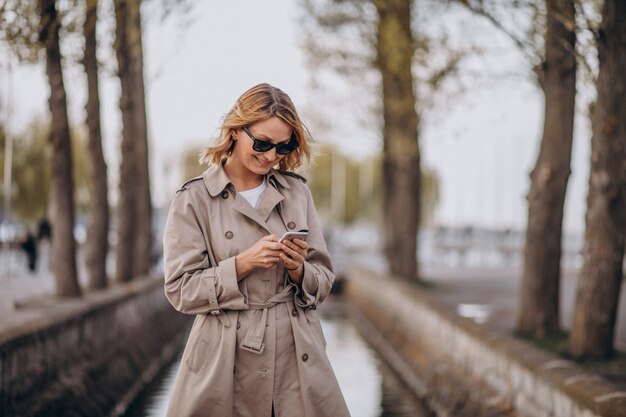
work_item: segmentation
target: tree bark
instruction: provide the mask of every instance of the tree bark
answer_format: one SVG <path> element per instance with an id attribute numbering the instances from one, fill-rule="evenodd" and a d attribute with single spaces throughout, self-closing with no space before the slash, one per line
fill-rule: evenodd
<path id="1" fill-rule="evenodd" d="M 101 134 L 98 63 L 96 54 L 97 48 L 96 33 L 98 0 L 86 0 L 86 15 L 84 25 L 85 48 L 84 57 L 84 65 L 88 83 L 88 95 L 86 107 L 88 132 L 88 147 L 90 162 L 91 201 L 92 205 L 91 217 L 89 222 L 85 254 L 87 270 L 90 288 L 103 288 L 107 286 L 106 263 L 108 247 L 109 214 L 107 180 L 107 169 L 103 154 Z"/>
<path id="2" fill-rule="evenodd" d="M 142 275 L 148 273 L 151 265 L 153 236 L 152 231 L 152 210 L 149 175 L 148 131 L 147 124 L 144 79 L 142 37 L 141 15 L 140 11 L 141 1 L 128 2 L 129 23 L 127 27 L 130 44 L 131 76 L 134 80 L 132 84 L 134 90 L 132 94 L 136 102 L 134 118 L 136 131 L 135 150 L 137 192 L 136 201 L 136 236 L 133 251 L 134 256 L 133 269 L 133 275 Z"/>
<path id="3" fill-rule="evenodd" d="M 51 114 L 50 142 L 53 148 L 52 163 L 52 177 L 51 210 L 53 230 L 52 237 L 52 270 L 56 283 L 56 294 L 61 297 L 76 297 L 81 295 L 77 274 L 75 251 L 76 246 L 73 232 L 74 222 L 73 181 L 71 142 L 67 112 L 66 94 L 64 86 L 59 41 L 60 22 L 58 18 L 55 0 L 40 0 L 41 30 L 39 36 L 40 41 L 45 45 L 46 57 L 46 71 L 50 87 L 49 107 Z"/>
<path id="4" fill-rule="evenodd" d="M 540 338 L 559 330 L 559 296 L 562 224 L 565 198 L 570 170 L 576 90 L 575 23 L 575 11 L 574 0 L 547 0 L 547 30 L 545 36 L 545 59 L 542 67 L 537 69 L 537 75 L 545 97 L 544 126 L 539 155 L 531 176 L 531 185 L 528 197 L 528 218 L 524 254 L 524 264 L 517 316 L 517 332 Z"/>
<path id="5" fill-rule="evenodd" d="M 138 185 L 136 181 L 136 159 L 135 152 L 136 131 L 134 113 L 136 109 L 136 99 L 133 95 L 133 80 L 130 76 L 130 47 L 127 27 L 129 23 L 128 10 L 129 2 L 125 0 L 115 0 L 116 32 L 115 46 L 118 65 L 118 73 L 121 84 L 120 108 L 122 116 L 122 137 L 121 146 L 122 160 L 120 168 L 120 172 L 117 231 L 116 258 L 116 268 L 115 281 L 122 282 L 131 280 L 133 276 L 133 251 L 136 234 L 136 214 L 135 209 L 138 191 Z"/>
<path id="6" fill-rule="evenodd" d="M 123 157 L 120 176 L 120 198 L 119 207 L 117 264 L 116 281 L 129 281 L 134 276 L 148 273 L 151 265 L 152 249 L 152 212 L 149 175 L 149 162 L 145 94 L 143 74 L 143 60 L 141 27 L 140 0 L 133 1 L 115 0 L 116 18 L 116 49 L 121 90 L 120 106 L 123 120 L 122 143 Z"/>
<path id="7" fill-rule="evenodd" d="M 605 0 L 602 13 L 602 24 L 598 39 L 599 74 L 596 85 L 597 99 L 592 117 L 592 156 L 587 205 L 585 239 L 582 270 L 578 287 L 574 321 L 570 341 L 571 353 L 576 357 L 599 358 L 611 356 L 614 352 L 614 336 L 620 288 L 623 278 L 624 234 L 626 227 L 626 123 L 626 78 L 626 53 L 626 2 L 619 0 Z"/>
<path id="8" fill-rule="evenodd" d="M 418 279 L 417 249 L 417 237 L 420 213 L 420 155 L 418 143 L 418 119 L 416 111 L 416 100 L 411 67 L 415 43 L 411 29 L 411 12 L 412 2 L 408 0 L 375 0 L 379 19 L 376 39 L 377 65 L 382 77 L 383 107 L 383 199 L 384 250 L 392 274 L 407 279 Z"/>

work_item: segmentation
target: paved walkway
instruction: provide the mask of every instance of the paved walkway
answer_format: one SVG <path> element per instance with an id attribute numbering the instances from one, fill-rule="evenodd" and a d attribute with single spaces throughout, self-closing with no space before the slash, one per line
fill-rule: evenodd
<path id="1" fill-rule="evenodd" d="M 0 335 L 9 330 L 20 326 L 46 314 L 46 306 L 55 301 L 55 283 L 54 278 L 49 269 L 49 247 L 42 247 L 36 271 L 32 272 L 28 270 L 25 254 L 18 250 L 12 250 L 8 252 L 4 250 L 0 251 Z M 79 268 L 79 280 L 82 288 L 87 288 L 87 279 L 80 252 L 79 251 L 77 261 Z"/>
<path id="2" fill-rule="evenodd" d="M 461 269 L 442 266 L 426 265 L 422 267 L 422 276 L 427 280 L 436 284 L 433 293 L 446 304 L 455 309 L 458 314 L 472 319 L 478 323 L 483 324 L 509 332 L 514 328 L 518 301 L 518 289 L 522 272 L 520 268 L 484 268 L 470 267 Z M 561 324 L 563 328 L 569 329 L 573 321 L 573 315 L 578 277 L 578 270 L 565 270 L 561 282 Z M 621 351 L 626 351 L 626 285 L 622 285 L 621 298 L 617 324 L 616 345 Z"/>

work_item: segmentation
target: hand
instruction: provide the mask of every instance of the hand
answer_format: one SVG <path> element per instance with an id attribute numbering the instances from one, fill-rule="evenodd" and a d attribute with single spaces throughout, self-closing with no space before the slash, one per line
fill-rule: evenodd
<path id="1" fill-rule="evenodd" d="M 282 243 L 277 243 L 276 235 L 267 235 L 259 240 L 251 247 L 237 255 L 235 259 L 236 263 L 237 279 L 241 280 L 256 268 L 267 269 L 274 267 L 278 263 L 281 252 Z"/>
<path id="2" fill-rule="evenodd" d="M 306 241 L 298 238 L 291 240 L 286 240 L 282 242 L 282 253 L 280 254 L 280 258 L 283 265 L 287 270 L 292 280 L 297 284 L 301 283 L 304 270 L 303 266 L 308 252 L 308 245 Z"/>

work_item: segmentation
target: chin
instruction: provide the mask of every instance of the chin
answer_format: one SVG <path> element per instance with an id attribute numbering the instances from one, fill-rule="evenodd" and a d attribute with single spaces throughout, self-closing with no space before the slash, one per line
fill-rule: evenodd
<path id="1" fill-rule="evenodd" d="M 255 166 L 249 167 L 249 170 L 255 174 L 258 175 L 265 175 L 270 172 L 270 171 L 273 167 L 271 166 L 263 167 L 256 165 Z"/>

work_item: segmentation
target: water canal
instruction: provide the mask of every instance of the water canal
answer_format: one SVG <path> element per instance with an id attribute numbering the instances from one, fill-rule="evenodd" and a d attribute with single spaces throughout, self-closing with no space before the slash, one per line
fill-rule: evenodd
<path id="1" fill-rule="evenodd" d="M 322 324 L 327 341 L 327 350 L 349 408 L 353 417 L 424 417 L 428 416 L 420 401 L 409 392 L 397 376 L 386 364 L 373 348 L 368 345 L 359 334 L 341 299 L 332 298 L 324 303 L 318 310 L 321 316 Z M 165 415 L 169 394 L 181 357 L 177 357 L 144 392 L 130 408 L 124 417 L 161 417 Z"/>

